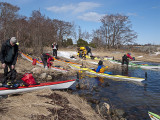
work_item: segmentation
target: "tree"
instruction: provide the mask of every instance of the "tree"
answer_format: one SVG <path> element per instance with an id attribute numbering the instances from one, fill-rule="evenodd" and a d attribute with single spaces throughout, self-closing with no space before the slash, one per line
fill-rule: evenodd
<path id="1" fill-rule="evenodd" d="M 73 42 L 71 38 L 66 40 L 68 41 L 66 42 L 67 46 L 73 45 Z"/>
<path id="2" fill-rule="evenodd" d="M 106 45 L 109 47 L 107 48 L 114 47 L 119 47 L 117 46 L 126 44 L 131 43 L 137 38 L 137 34 L 132 30 L 131 29 L 131 23 L 128 18 L 128 16 L 124 16 L 119 14 L 114 15 L 113 14 L 109 15 L 105 15 L 101 20 L 102 26 L 100 27 L 100 31 L 103 31 L 100 33 L 103 33 L 103 38 L 105 39 Z"/>
<path id="3" fill-rule="evenodd" d="M 44 31 L 46 26 L 45 27 L 45 23 L 44 25 L 46 18 L 45 20 L 45 16 L 44 16 L 39 12 L 41 11 L 33 11 L 32 14 L 32 18 L 31 16 L 29 21 L 30 25 L 30 30 L 31 34 L 30 38 L 32 39 L 33 51 L 36 55 L 37 54 L 43 53 L 43 46 L 45 39 L 46 36 Z"/>
<path id="4" fill-rule="evenodd" d="M 54 18 L 53 23 L 54 27 L 56 32 L 57 33 L 55 38 L 56 42 L 58 42 L 60 46 L 63 42 L 63 39 L 73 34 L 74 33 L 73 29 L 75 28 L 73 27 L 74 25 L 69 22 L 62 21 L 55 19 Z"/>
<path id="5" fill-rule="evenodd" d="M 104 39 L 103 35 L 103 31 L 99 29 L 94 31 L 93 32 L 93 38 L 91 42 L 93 44 L 94 44 L 95 47 L 102 47 L 104 44 L 104 40 L 102 39 Z"/>
<path id="6" fill-rule="evenodd" d="M 77 45 L 78 47 L 83 46 L 88 46 L 88 42 L 82 39 L 80 39 L 77 41 Z"/>
<path id="7" fill-rule="evenodd" d="M 16 31 L 17 32 L 15 28 L 16 28 L 15 22 L 18 17 L 18 13 L 16 12 L 18 12 L 20 8 L 16 6 L 14 6 L 8 3 L 4 2 L 0 2 L 0 37 L 1 35 L 0 39 L 3 40 L 0 42 L 4 42 L 3 41 L 16 35 Z"/>

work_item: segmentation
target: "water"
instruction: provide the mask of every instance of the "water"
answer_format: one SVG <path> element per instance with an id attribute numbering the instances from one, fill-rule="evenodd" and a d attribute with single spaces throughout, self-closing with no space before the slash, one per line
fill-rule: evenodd
<path id="1" fill-rule="evenodd" d="M 126 113 L 126 118 L 129 120 L 150 120 L 149 116 L 148 115 L 148 111 L 150 111 L 160 115 L 160 71 L 147 70 L 143 70 L 139 68 L 134 68 L 130 67 L 129 66 L 128 71 L 126 67 L 121 67 L 123 68 L 118 68 L 112 69 L 112 73 L 115 74 L 128 75 L 128 76 L 145 78 L 145 73 L 147 73 L 147 80 L 144 81 L 140 83 L 138 82 L 134 83 L 134 82 L 123 81 L 119 81 L 105 78 L 93 77 L 86 77 L 81 80 L 82 83 L 83 81 L 86 85 L 89 84 L 90 88 L 91 89 L 75 91 L 76 94 L 88 93 L 92 94 L 92 98 L 100 100 L 102 102 L 108 102 L 107 99 L 108 97 L 111 102 L 111 103 L 115 108 L 119 108 L 124 110 Z M 92 90 L 93 86 L 98 88 L 98 91 L 97 91 Z M 109 83 L 109 86 L 105 85 Z"/>
<path id="2" fill-rule="evenodd" d="M 156 63 L 148 62 L 132 62 L 139 65 L 145 64 L 149 65 L 158 66 L 156 65 L 160 66 L 160 63 Z"/>

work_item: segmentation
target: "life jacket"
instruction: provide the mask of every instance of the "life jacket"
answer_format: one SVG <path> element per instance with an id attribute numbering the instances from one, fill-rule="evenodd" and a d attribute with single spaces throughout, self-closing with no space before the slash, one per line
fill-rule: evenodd
<path id="1" fill-rule="evenodd" d="M 104 73 L 105 72 L 105 68 L 103 67 L 100 69 L 100 73 Z"/>
<path id="2" fill-rule="evenodd" d="M 106 70 L 107 67 L 108 69 L 108 66 L 102 66 L 101 70 L 100 68 L 100 73 L 104 73 Z"/>

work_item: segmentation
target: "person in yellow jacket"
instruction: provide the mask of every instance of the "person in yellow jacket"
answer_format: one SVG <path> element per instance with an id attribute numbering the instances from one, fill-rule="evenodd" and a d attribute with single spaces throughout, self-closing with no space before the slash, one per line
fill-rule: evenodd
<path id="1" fill-rule="evenodd" d="M 78 51 L 77 55 L 81 58 L 82 58 L 86 59 L 87 49 L 86 51 L 85 47 L 80 47 L 77 49 Z"/>

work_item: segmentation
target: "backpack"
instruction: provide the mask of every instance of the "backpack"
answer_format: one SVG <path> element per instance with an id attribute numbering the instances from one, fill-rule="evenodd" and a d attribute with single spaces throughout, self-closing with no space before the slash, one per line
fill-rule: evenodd
<path id="1" fill-rule="evenodd" d="M 33 77 L 32 73 L 26 73 L 26 75 L 25 73 L 21 79 L 28 85 L 33 85 L 37 84 L 35 81 L 34 77 Z"/>
<path id="2" fill-rule="evenodd" d="M 2 81 L 2 86 L 8 88 L 15 89 L 13 88 L 18 88 L 19 87 L 19 83 L 16 83 L 15 79 L 16 79 L 17 72 L 14 68 L 13 70 L 9 71 L 6 77 L 5 76 L 3 83 Z M 9 80 L 8 82 L 6 81 Z"/>
<path id="3" fill-rule="evenodd" d="M 14 69 L 10 71 L 9 71 L 7 75 L 8 79 L 12 80 L 13 82 L 15 80 L 17 75 L 17 71 Z"/>

